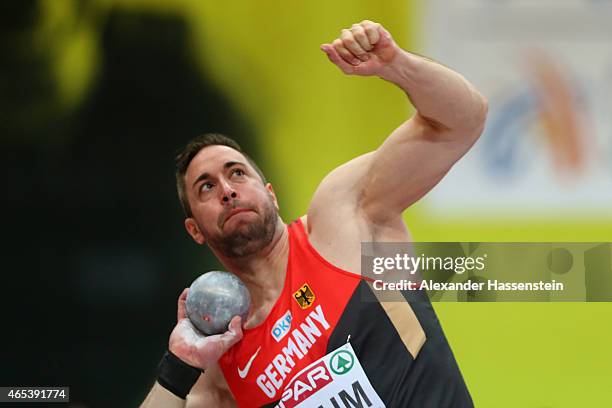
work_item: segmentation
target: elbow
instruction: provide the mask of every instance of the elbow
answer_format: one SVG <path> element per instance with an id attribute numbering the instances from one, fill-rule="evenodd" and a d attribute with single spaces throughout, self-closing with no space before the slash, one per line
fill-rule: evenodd
<path id="1" fill-rule="evenodd" d="M 470 121 L 469 132 L 470 135 L 473 136 L 473 143 L 478 139 L 483 132 L 485 127 L 489 107 L 487 98 L 481 94 L 477 91 L 475 91 L 474 99 L 475 99 L 474 107 L 474 111 L 472 115 L 472 120 Z"/>
<path id="2" fill-rule="evenodd" d="M 472 98 L 473 102 L 472 107 L 472 122 L 475 128 L 484 127 L 489 107 L 487 98 L 476 89 L 472 88 Z"/>
<path id="3" fill-rule="evenodd" d="M 471 86 L 471 98 L 466 98 L 460 107 L 457 105 L 453 125 L 447 125 L 435 124 L 430 118 L 428 121 L 432 127 L 436 127 L 437 129 L 449 131 L 457 137 L 462 139 L 469 138 L 472 143 L 476 141 L 482 133 L 484 129 L 488 113 L 489 106 L 487 98 Z"/>
<path id="4" fill-rule="evenodd" d="M 478 106 L 479 106 L 477 115 L 480 126 L 484 127 L 488 113 L 489 108 L 489 104 L 487 98 L 483 95 L 478 92 L 477 94 L 478 96 Z"/>

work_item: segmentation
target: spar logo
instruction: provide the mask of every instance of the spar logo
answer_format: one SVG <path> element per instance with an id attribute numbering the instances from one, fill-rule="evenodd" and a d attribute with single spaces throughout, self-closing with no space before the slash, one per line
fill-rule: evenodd
<path id="1" fill-rule="evenodd" d="M 330 368 L 335 374 L 342 375 L 348 373 L 354 365 L 354 358 L 353 354 L 346 350 L 340 350 L 334 353 L 330 359 Z"/>
<path id="2" fill-rule="evenodd" d="M 322 388 L 333 381 L 332 377 L 323 360 L 318 363 L 306 370 L 300 373 L 286 386 L 278 405 L 274 408 L 291 408 L 303 402 Z"/>
<path id="3" fill-rule="evenodd" d="M 291 327 L 292 317 L 291 311 L 289 309 L 281 318 L 277 320 L 272 329 L 271 332 L 272 337 L 278 342 L 285 337 L 285 336 L 289 331 Z"/>

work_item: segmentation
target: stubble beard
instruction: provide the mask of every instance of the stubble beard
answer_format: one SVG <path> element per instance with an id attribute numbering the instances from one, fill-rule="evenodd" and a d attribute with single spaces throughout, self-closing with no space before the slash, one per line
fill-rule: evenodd
<path id="1" fill-rule="evenodd" d="M 276 228 L 278 216 L 276 208 L 270 199 L 264 207 L 262 213 L 262 217 L 258 217 L 256 221 L 243 225 L 238 226 L 233 232 L 225 236 L 219 237 L 209 237 L 207 241 L 210 247 L 214 249 L 224 256 L 230 258 L 244 258 L 255 254 L 260 251 L 272 242 Z"/>

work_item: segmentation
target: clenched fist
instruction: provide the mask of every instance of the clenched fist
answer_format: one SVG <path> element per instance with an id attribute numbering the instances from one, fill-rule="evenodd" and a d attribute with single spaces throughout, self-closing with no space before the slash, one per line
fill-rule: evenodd
<path id="1" fill-rule="evenodd" d="M 401 50 L 393 40 L 388 31 L 379 24 L 368 20 L 364 20 L 358 24 L 353 24 L 350 29 L 342 29 L 340 37 L 336 39 L 330 44 L 322 44 L 320 48 L 326 53 L 331 62 L 338 66 L 344 73 L 365 76 L 377 75 L 381 76 L 384 70 Z"/>

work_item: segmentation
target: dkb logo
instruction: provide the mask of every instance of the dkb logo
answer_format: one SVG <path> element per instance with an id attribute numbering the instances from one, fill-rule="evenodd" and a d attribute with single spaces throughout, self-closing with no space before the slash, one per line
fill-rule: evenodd
<path id="1" fill-rule="evenodd" d="M 291 327 L 292 317 L 291 311 L 289 309 L 274 325 L 271 332 L 272 337 L 278 342 L 288 333 Z"/>

